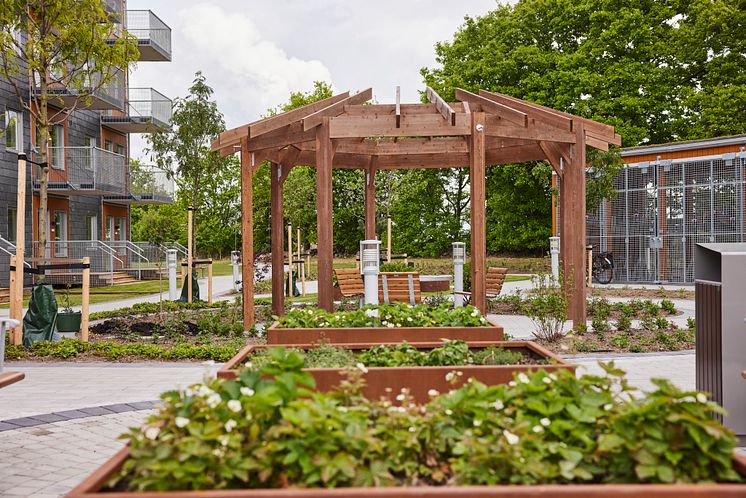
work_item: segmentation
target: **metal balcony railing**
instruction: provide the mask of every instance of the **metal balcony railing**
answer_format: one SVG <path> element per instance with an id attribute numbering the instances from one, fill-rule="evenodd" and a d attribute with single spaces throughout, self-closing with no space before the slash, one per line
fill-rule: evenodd
<path id="1" fill-rule="evenodd" d="M 172 53 L 171 50 L 171 28 L 166 25 L 163 21 L 150 10 L 126 10 L 126 31 L 137 39 L 140 56 L 140 61 L 170 61 Z"/>
<path id="2" fill-rule="evenodd" d="M 113 129 L 126 133 L 152 133 L 168 126 L 172 115 L 172 101 L 159 92 L 151 88 L 129 88 L 127 103 L 124 114 L 113 112 L 106 112 L 101 117 L 102 124 Z"/>
<path id="3" fill-rule="evenodd" d="M 124 109 L 125 98 L 124 71 L 118 70 L 108 81 L 102 84 L 103 75 L 93 73 L 84 84 L 76 85 L 64 82 L 51 82 L 48 87 L 48 94 L 52 102 L 61 100 L 64 106 L 71 107 L 77 102 L 77 108 L 82 108 L 90 110 L 100 110 L 107 111 Z M 35 95 L 40 95 L 40 85 L 37 81 L 33 89 Z"/>
<path id="4" fill-rule="evenodd" d="M 50 164 L 48 180 L 48 190 L 69 195 L 92 195 L 96 196 L 115 195 L 123 195 L 126 191 L 126 160 L 125 156 L 96 147 L 50 147 L 48 160 Z M 39 189 L 40 168 L 34 165 L 32 177 L 33 185 L 35 190 Z M 40 162 L 40 157 L 36 154 L 35 160 Z"/>
<path id="5" fill-rule="evenodd" d="M 129 169 L 129 174 L 128 189 L 125 195 L 115 196 L 106 196 L 104 200 L 125 204 L 169 204 L 173 202 L 174 196 L 174 181 L 173 176 L 166 171 L 154 166 L 148 165 L 130 164 Z"/>
<path id="6" fill-rule="evenodd" d="M 123 10 L 123 4 L 122 0 L 105 0 L 105 8 L 107 12 L 111 14 L 113 19 L 121 19 Z"/>

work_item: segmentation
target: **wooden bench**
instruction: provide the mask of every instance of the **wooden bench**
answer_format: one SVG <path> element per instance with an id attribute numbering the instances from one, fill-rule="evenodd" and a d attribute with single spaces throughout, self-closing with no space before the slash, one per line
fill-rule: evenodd
<path id="1" fill-rule="evenodd" d="M 379 302 L 389 304 L 393 302 L 405 302 L 413 305 L 422 303 L 422 298 L 420 282 L 420 277 L 418 272 L 381 272 L 379 275 Z"/>
<path id="2" fill-rule="evenodd" d="M 364 297 L 364 284 L 359 269 L 353 268 L 351 269 L 335 269 L 333 270 L 337 280 L 338 288 L 343 298 Z"/>
<path id="3" fill-rule="evenodd" d="M 486 297 L 498 297 L 502 289 L 507 273 L 507 268 L 490 267 L 487 271 L 486 280 Z M 462 291 L 454 293 L 465 297 L 467 302 L 470 301 L 471 292 Z"/>

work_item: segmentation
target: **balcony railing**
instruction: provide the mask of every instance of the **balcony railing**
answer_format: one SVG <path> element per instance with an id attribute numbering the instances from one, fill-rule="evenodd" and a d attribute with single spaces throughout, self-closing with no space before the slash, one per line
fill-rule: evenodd
<path id="1" fill-rule="evenodd" d="M 151 10 L 126 10 L 126 31 L 137 39 L 138 46 L 140 53 L 140 61 L 170 61 L 172 56 L 171 47 L 171 29 L 159 18 Z"/>
<path id="2" fill-rule="evenodd" d="M 48 191 L 69 195 L 91 195 L 95 196 L 114 195 L 123 195 L 126 191 L 126 161 L 125 156 L 95 147 L 50 147 L 48 160 L 50 164 L 48 180 Z M 36 165 L 33 170 L 33 185 L 35 190 L 39 189 L 40 169 Z M 35 160 L 40 162 L 40 157 L 36 155 Z"/>
<path id="3" fill-rule="evenodd" d="M 169 204 L 173 202 L 174 196 L 174 178 L 168 172 L 154 166 L 146 165 L 130 164 L 129 169 L 129 187 L 125 195 L 111 196 L 106 196 L 104 200 L 122 204 Z"/>
<path id="4" fill-rule="evenodd" d="M 172 115 L 172 101 L 152 88 L 130 88 L 124 114 L 116 112 L 105 112 L 101 118 L 102 124 L 108 127 L 124 133 L 152 133 L 160 130 L 168 126 Z"/>
<path id="5" fill-rule="evenodd" d="M 106 11 L 110 14 L 115 21 L 121 19 L 122 15 L 123 4 L 122 0 L 105 0 L 105 7 Z"/>
<path id="6" fill-rule="evenodd" d="M 72 107 L 77 100 L 77 107 L 92 110 L 122 110 L 124 106 L 124 71 L 118 71 L 108 82 L 101 84 L 101 74 L 92 74 L 88 82 L 78 87 L 62 83 L 51 83 L 48 87 L 48 94 L 52 102 L 56 100 L 61 101 L 65 107 Z M 40 90 L 38 82 L 34 87 L 34 94 L 39 96 Z"/>

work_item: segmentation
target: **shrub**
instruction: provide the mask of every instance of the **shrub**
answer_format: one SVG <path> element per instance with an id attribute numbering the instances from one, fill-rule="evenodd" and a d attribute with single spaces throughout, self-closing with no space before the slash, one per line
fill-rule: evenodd
<path id="1" fill-rule="evenodd" d="M 665 330 L 669 328 L 669 322 L 666 318 L 662 317 L 657 317 L 655 321 L 655 325 L 658 330 Z"/>
<path id="2" fill-rule="evenodd" d="M 669 315 L 673 315 L 676 314 L 677 310 L 675 305 L 672 301 L 667 299 L 663 299 L 660 304 L 660 308 L 664 311 L 668 313 Z"/>
<path id="3" fill-rule="evenodd" d="M 596 317 L 602 320 L 606 320 L 610 317 L 612 309 L 611 303 L 605 298 L 595 298 L 588 301 L 588 314 L 594 317 Z"/>
<path id="4" fill-rule="evenodd" d="M 690 330 L 695 331 L 696 329 L 696 320 L 692 317 L 688 317 L 687 320 L 687 328 Z"/>
<path id="5" fill-rule="evenodd" d="M 610 329 L 609 323 L 604 319 L 597 316 L 592 319 L 591 325 L 594 332 L 599 333 L 603 333 L 609 331 Z"/>
<path id="6" fill-rule="evenodd" d="M 313 378 L 301 370 L 302 360 L 294 351 L 276 351 L 274 361 L 260 371 L 243 370 L 235 381 L 216 380 L 163 394 L 164 405 L 141 426 L 126 433 L 131 455 L 111 485 L 141 491 L 255 488 L 292 488 L 362 486 L 534 484 L 549 483 L 616 483 L 725 482 L 741 480 L 732 465 L 732 453 L 738 442 L 734 435 L 711 416 L 723 410 L 699 392 L 681 391 L 665 380 L 654 380 L 656 390 L 634 398 L 620 370 L 602 363 L 607 375 L 577 377 L 568 372 L 518 374 L 510 385 L 488 386 L 472 381 L 444 395 L 435 395 L 427 406 L 417 406 L 404 394 L 400 407 L 363 398 L 361 377 L 352 375 L 337 393 L 312 393 Z"/>
<path id="7" fill-rule="evenodd" d="M 626 315 L 622 314 L 616 322 L 615 326 L 617 330 L 622 331 L 628 331 L 631 329 L 632 323 L 631 319 Z"/>
<path id="8" fill-rule="evenodd" d="M 416 269 L 408 266 L 405 262 L 401 261 L 393 261 L 381 264 L 379 270 L 381 272 L 412 272 Z"/>
<path id="9" fill-rule="evenodd" d="M 563 331 L 568 312 L 568 302 L 563 292 L 561 285 L 554 285 L 546 275 L 539 275 L 532 278 L 533 285 L 522 305 L 522 311 L 533 321 L 535 328 L 533 334 L 537 339 L 548 341 L 555 341 L 563 337 Z"/>

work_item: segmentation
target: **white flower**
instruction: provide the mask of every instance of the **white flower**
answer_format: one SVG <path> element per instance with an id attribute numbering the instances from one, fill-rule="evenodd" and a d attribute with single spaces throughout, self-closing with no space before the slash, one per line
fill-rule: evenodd
<path id="1" fill-rule="evenodd" d="M 235 420 L 231 419 L 227 421 L 224 426 L 226 432 L 230 432 L 236 427 L 237 423 Z"/>
<path id="2" fill-rule="evenodd" d="M 221 457 L 224 456 L 224 450 L 220 449 L 221 448 L 217 448 L 212 451 L 212 454 L 217 457 Z"/>
<path id="3" fill-rule="evenodd" d="M 410 322 L 414 321 L 413 320 L 412 317 L 407 317 L 407 321 Z"/>
<path id="4" fill-rule="evenodd" d="M 549 419 L 545 417 L 540 420 L 540 424 L 545 427 L 548 427 L 551 423 L 550 419 Z"/>
<path id="5" fill-rule="evenodd" d="M 455 376 L 455 372 L 451 371 L 453 372 L 448 372 L 445 376 L 445 380 L 448 382 L 450 382 L 454 380 Z"/>
<path id="6" fill-rule="evenodd" d="M 551 384 L 552 380 L 548 377 L 543 377 L 542 380 L 545 384 Z"/>
<path id="7" fill-rule="evenodd" d="M 438 391 L 434 389 L 430 389 L 428 392 L 428 396 L 433 397 L 440 395 Z"/>
<path id="8" fill-rule="evenodd" d="M 519 441 L 519 437 L 516 435 L 507 430 L 503 430 L 503 434 L 508 444 L 513 445 L 517 444 Z"/>
<path id="9" fill-rule="evenodd" d="M 409 427 L 408 431 L 411 433 L 414 433 L 416 431 L 415 427 L 411 426 L 413 427 Z"/>
<path id="10" fill-rule="evenodd" d="M 338 406 L 338 411 L 344 413 L 348 412 L 348 408 L 345 406 Z"/>
<path id="11" fill-rule="evenodd" d="M 603 407 L 604 410 L 607 411 L 611 410 L 613 408 L 613 404 L 609 403 L 607 405 L 606 403 Z"/>
<path id="12" fill-rule="evenodd" d="M 395 408 L 398 413 L 405 413 L 406 411 L 406 409 L 402 406 L 399 406 Z"/>
<path id="13" fill-rule="evenodd" d="M 378 310 L 376 309 L 369 309 L 365 310 L 365 315 L 369 317 L 377 317 L 378 315 Z"/>
<path id="14" fill-rule="evenodd" d="M 393 323 L 388 323 L 387 326 L 389 328 L 394 328 L 396 325 Z"/>
<path id="15" fill-rule="evenodd" d="M 709 400 L 707 400 L 707 396 L 703 393 L 697 393 L 696 396 L 696 400 L 700 403 L 705 403 Z"/>
<path id="16" fill-rule="evenodd" d="M 182 428 L 189 424 L 190 420 L 188 418 L 182 417 L 176 417 L 175 422 L 176 426 L 180 428 Z"/>
<path id="17" fill-rule="evenodd" d="M 511 387 L 513 387 L 517 386 L 517 383 L 515 381 L 511 381 L 507 384 Z"/>
<path id="18" fill-rule="evenodd" d="M 534 426 L 532 430 L 536 433 L 540 433 L 544 432 L 544 428 L 540 425 L 536 425 L 538 426 Z"/>
<path id="19" fill-rule="evenodd" d="M 150 426 L 145 430 L 144 434 L 147 439 L 152 440 L 156 440 L 161 430 L 157 427 Z"/>
<path id="20" fill-rule="evenodd" d="M 476 317 L 479 316 L 479 312 L 478 309 L 474 309 L 471 314 L 472 317 Z"/>
<path id="21" fill-rule="evenodd" d="M 453 414 L 453 411 L 450 409 L 446 409 L 445 412 L 445 414 L 449 416 Z"/>
<path id="22" fill-rule="evenodd" d="M 399 401 L 404 401 L 406 398 L 405 394 L 400 394 L 396 396 L 396 400 Z"/>
<path id="23" fill-rule="evenodd" d="M 504 407 L 504 405 L 502 401 L 498 399 L 491 405 L 498 411 L 503 409 Z"/>
<path id="24" fill-rule="evenodd" d="M 482 421 L 480 420 L 475 419 L 473 422 L 474 427 L 478 427 L 482 425 Z"/>
<path id="25" fill-rule="evenodd" d="M 210 407 L 214 409 L 215 408 L 220 404 L 222 400 L 220 396 L 216 393 L 212 393 L 214 394 L 209 395 L 206 401 L 206 402 Z"/>
<path id="26" fill-rule="evenodd" d="M 529 379 L 527 375 L 524 373 L 522 372 L 518 374 L 517 379 L 522 383 L 527 384 L 529 383 Z"/>
<path id="27" fill-rule="evenodd" d="M 551 380 L 555 381 L 557 380 L 557 376 L 553 373 L 549 373 L 548 376 Z"/>
<path id="28" fill-rule="evenodd" d="M 368 373 L 368 369 L 363 363 L 359 362 L 356 364 L 356 368 L 360 370 L 360 371 L 364 373 Z"/>
<path id="29" fill-rule="evenodd" d="M 229 443 L 229 437 L 224 435 L 222 437 L 221 435 L 218 439 L 222 446 L 227 446 Z"/>
<path id="30" fill-rule="evenodd" d="M 243 387 L 241 388 L 240 389 L 240 393 L 245 396 L 253 396 L 255 393 L 256 392 L 252 389 L 247 387 Z"/>
<path id="31" fill-rule="evenodd" d="M 241 402 L 238 400 L 233 399 L 233 400 L 228 401 L 227 405 L 228 409 L 236 413 L 241 411 L 242 407 Z"/>

